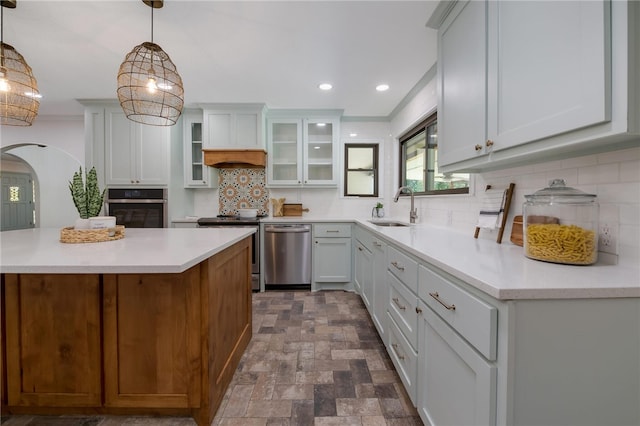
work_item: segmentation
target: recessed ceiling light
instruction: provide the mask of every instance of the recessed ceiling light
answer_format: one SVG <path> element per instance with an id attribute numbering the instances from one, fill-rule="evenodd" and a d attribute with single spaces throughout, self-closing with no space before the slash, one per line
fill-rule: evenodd
<path id="1" fill-rule="evenodd" d="M 377 86 L 376 85 L 376 90 L 380 92 L 387 91 L 389 89 L 389 85 L 387 84 L 381 84 Z"/>
<path id="2" fill-rule="evenodd" d="M 322 83 L 318 85 L 318 87 L 319 89 L 325 91 L 331 90 L 333 86 L 329 83 Z"/>
<path id="3" fill-rule="evenodd" d="M 358 134 L 354 132 L 355 133 L 350 133 L 350 135 L 348 136 L 352 137 L 356 137 Z"/>

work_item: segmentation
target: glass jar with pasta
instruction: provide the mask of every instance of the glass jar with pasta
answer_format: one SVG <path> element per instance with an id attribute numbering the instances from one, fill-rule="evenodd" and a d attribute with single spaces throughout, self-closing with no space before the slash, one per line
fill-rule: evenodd
<path id="1" fill-rule="evenodd" d="M 555 179 L 550 182 L 549 187 L 540 190 L 530 195 L 525 195 L 526 202 L 523 207 L 523 234 L 525 256 L 533 259 L 556 263 L 579 265 L 589 265 L 597 262 L 598 226 L 598 219 L 599 207 L 597 203 L 595 194 L 588 194 L 575 188 L 567 187 L 563 179 Z"/>

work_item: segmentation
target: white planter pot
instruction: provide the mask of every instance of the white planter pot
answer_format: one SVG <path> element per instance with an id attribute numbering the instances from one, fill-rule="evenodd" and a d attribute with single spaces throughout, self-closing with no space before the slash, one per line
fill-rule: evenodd
<path id="1" fill-rule="evenodd" d="M 75 222 L 74 229 L 90 229 L 90 220 L 88 219 L 77 218 Z"/>

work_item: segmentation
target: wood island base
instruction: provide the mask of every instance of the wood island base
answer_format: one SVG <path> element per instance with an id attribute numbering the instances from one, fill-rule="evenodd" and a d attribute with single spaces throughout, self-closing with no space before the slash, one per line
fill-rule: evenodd
<path id="1" fill-rule="evenodd" d="M 181 273 L 169 274 L 2 274 L 2 377 L 2 412 L 18 414 L 57 414 L 190 415 L 202 426 L 210 425 L 243 353 L 251 338 L 251 241 L 250 236 Z"/>

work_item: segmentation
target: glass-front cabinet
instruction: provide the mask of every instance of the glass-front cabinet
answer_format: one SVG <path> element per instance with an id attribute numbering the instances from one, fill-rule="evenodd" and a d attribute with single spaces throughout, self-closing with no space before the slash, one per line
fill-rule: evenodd
<path id="1" fill-rule="evenodd" d="M 268 163 L 268 185 L 274 187 L 285 187 L 300 186 L 333 187 L 337 186 L 337 136 L 339 132 L 339 118 L 335 117 L 295 118 L 278 118 L 267 119 Z"/>
<path id="2" fill-rule="evenodd" d="M 203 118 L 202 111 L 189 111 L 183 114 L 183 147 L 184 169 L 184 188 L 213 188 L 217 187 L 217 174 L 214 169 L 204 164 L 203 157 Z"/>

